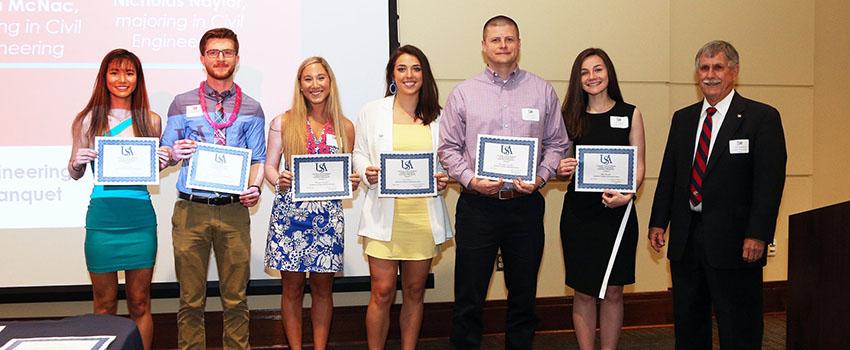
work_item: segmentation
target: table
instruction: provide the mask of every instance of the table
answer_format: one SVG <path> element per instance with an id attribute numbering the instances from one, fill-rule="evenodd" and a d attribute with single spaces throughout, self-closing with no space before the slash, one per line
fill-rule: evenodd
<path id="1" fill-rule="evenodd" d="M 16 321 L 8 322 L 0 321 L 0 326 L 6 326 L 0 333 L 0 347 L 13 338 L 51 337 L 106 335 L 115 335 L 115 339 L 107 349 L 112 350 L 142 350 L 143 346 L 140 334 L 134 322 L 128 318 L 110 315 L 99 315 L 90 314 L 86 315 L 70 317 L 58 320 Z"/>

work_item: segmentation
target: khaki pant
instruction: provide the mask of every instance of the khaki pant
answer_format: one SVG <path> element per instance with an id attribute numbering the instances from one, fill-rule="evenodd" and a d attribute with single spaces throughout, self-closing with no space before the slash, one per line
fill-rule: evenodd
<path id="1" fill-rule="evenodd" d="M 205 349 L 205 335 L 204 314 L 206 299 L 206 288 L 210 251 L 211 247 L 215 254 L 220 283 L 219 285 L 223 310 L 223 349 L 249 349 L 249 319 L 246 292 L 250 269 L 250 217 L 247 209 L 239 203 L 218 206 L 214 206 L 182 200 L 175 202 L 172 220 L 173 228 L 172 235 L 177 282 L 180 286 L 180 307 L 177 315 L 178 331 L 178 345 L 180 349 Z"/>

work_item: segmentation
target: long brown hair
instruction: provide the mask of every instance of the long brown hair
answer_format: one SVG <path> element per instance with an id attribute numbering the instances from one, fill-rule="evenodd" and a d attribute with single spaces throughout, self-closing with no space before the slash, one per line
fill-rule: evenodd
<path id="1" fill-rule="evenodd" d="M 581 80 L 581 67 L 585 59 L 591 56 L 596 56 L 600 57 L 605 65 L 608 72 L 608 80 L 607 93 L 609 97 L 615 101 L 620 102 L 624 102 L 618 83 L 616 72 L 613 63 L 605 51 L 599 48 L 589 48 L 582 51 L 576 58 L 572 66 L 567 95 L 562 105 L 562 114 L 570 140 L 580 139 L 586 128 L 587 123 L 586 118 L 586 113 L 588 102 L 588 94 L 583 90 Z"/>
<path id="2" fill-rule="evenodd" d="M 406 54 L 412 55 L 418 59 L 422 68 L 423 78 L 422 85 L 418 93 L 418 102 L 415 110 L 414 117 L 422 122 L 423 125 L 428 125 L 439 116 L 441 109 L 439 102 L 439 97 L 438 88 L 428 60 L 425 54 L 419 49 L 412 45 L 404 45 L 394 51 L 386 66 L 386 86 L 385 97 L 394 94 L 390 89 L 393 79 L 396 61 L 401 55 Z"/>
<path id="3" fill-rule="evenodd" d="M 106 76 L 110 65 L 114 63 L 120 65 L 126 62 L 132 64 L 136 73 L 136 86 L 131 95 L 131 110 L 134 135 L 141 137 L 157 137 L 161 135 L 155 135 L 150 120 L 150 109 L 141 62 L 137 56 L 131 52 L 124 49 L 115 49 L 106 54 L 102 61 L 96 78 L 91 97 L 84 109 L 77 114 L 72 124 L 72 135 L 80 135 L 85 137 L 91 146 L 95 137 L 103 135 L 109 130 L 108 114 L 111 108 L 111 95 L 107 87 Z M 87 130 L 81 130 L 84 119 L 87 115 L 91 115 L 90 124 Z"/>
<path id="4" fill-rule="evenodd" d="M 306 129 L 307 117 L 312 108 L 310 103 L 301 91 L 300 80 L 304 69 L 312 64 L 321 64 L 328 74 L 330 81 L 329 87 L 330 91 L 325 103 L 324 115 L 332 121 L 338 146 L 342 154 L 348 152 L 347 145 L 348 136 L 344 124 L 345 117 L 343 115 L 335 76 L 328 62 L 322 57 L 313 56 L 306 59 L 299 66 L 295 80 L 292 107 L 281 121 L 282 150 L 288 165 L 291 155 L 307 154 L 306 143 Z"/>

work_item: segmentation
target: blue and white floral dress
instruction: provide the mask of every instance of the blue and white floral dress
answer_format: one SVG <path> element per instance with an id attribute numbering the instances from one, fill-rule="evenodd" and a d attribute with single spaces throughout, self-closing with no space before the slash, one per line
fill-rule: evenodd
<path id="1" fill-rule="evenodd" d="M 277 270 L 292 272 L 311 272 L 330 273 L 340 271 L 343 265 L 344 232 L 344 218 L 341 200 L 323 201 L 310 201 L 294 202 L 291 188 L 285 192 L 277 191 L 271 215 L 265 255 L 265 266 Z M 326 124 L 320 136 L 317 140 L 307 122 L 308 154 L 328 154 L 340 152 L 335 141 L 328 145 L 328 135 L 334 135 L 331 123 Z"/>

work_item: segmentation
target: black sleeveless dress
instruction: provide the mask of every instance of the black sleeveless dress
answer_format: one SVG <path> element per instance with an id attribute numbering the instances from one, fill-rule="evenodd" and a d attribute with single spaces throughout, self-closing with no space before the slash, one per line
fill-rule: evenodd
<path id="1" fill-rule="evenodd" d="M 560 225 L 566 275 L 565 284 L 576 290 L 587 295 L 598 296 L 613 247 L 627 205 L 612 209 L 602 205 L 602 192 L 575 192 L 574 183 L 570 183 L 564 199 Z M 617 101 L 609 112 L 598 114 L 589 114 L 585 135 L 574 141 L 574 145 L 615 145 L 628 146 L 633 114 L 636 106 Z M 635 257 L 638 235 L 636 208 L 633 207 L 631 211 L 608 283 L 609 286 L 633 284 L 635 280 Z M 611 126 L 611 116 L 627 117 L 628 121 L 627 128 L 615 128 Z"/>

